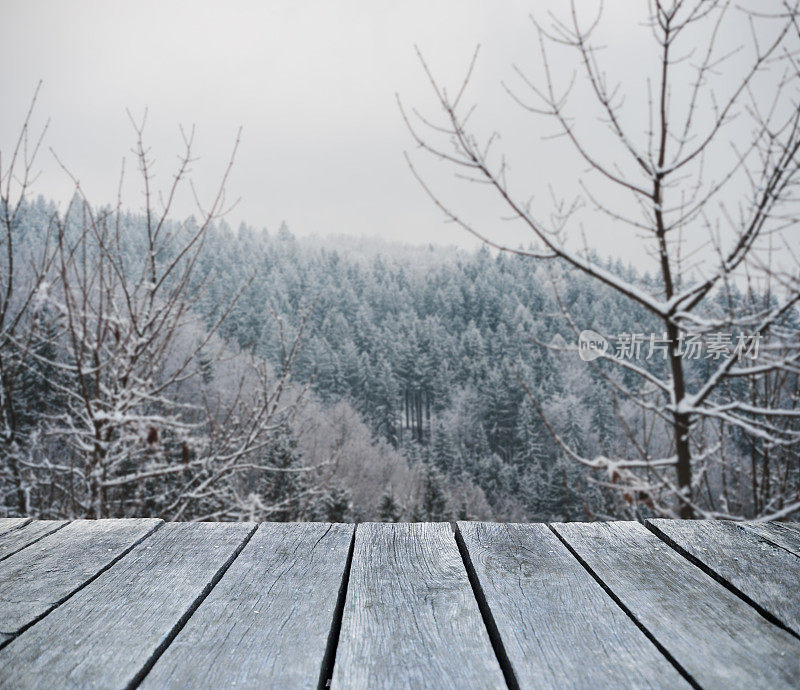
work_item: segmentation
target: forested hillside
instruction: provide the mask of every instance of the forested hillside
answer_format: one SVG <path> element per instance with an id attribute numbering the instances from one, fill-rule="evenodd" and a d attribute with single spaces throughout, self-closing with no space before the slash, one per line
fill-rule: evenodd
<path id="1" fill-rule="evenodd" d="M 628 368 L 614 369 L 608 361 L 584 362 L 573 347 L 578 330 L 593 329 L 613 339 L 634 333 L 660 335 L 650 316 L 614 291 L 561 264 L 490 251 L 399 245 L 352 238 L 296 239 L 285 225 L 274 232 L 211 222 L 201 232 L 195 219 L 159 225 L 164 243 L 153 249 L 145 216 L 111 210 L 94 212 L 78 199 L 63 213 L 42 199 L 21 206 L 15 222 L 18 287 L 28 294 L 3 351 L 8 407 L 3 484 L 6 512 L 58 516 L 147 514 L 196 519 L 444 520 L 448 519 L 575 520 L 663 513 L 655 487 L 672 487 L 660 469 L 673 461 L 651 455 L 650 444 L 670 447 L 666 427 L 647 408 L 647 375 L 668 376 L 666 360 L 643 345 Z M 792 451 L 711 422 L 697 428 L 702 444 L 726 459 L 697 478 L 707 510 L 754 514 L 797 492 L 798 472 Z M 786 412 L 776 433 L 796 434 L 797 375 L 752 383 L 734 378 L 724 392 L 757 414 L 766 403 Z M 716 298 L 722 327 L 726 310 L 758 313 L 776 298 L 730 287 Z M 717 358 L 699 351 L 685 362 L 691 385 L 712 373 Z M 604 264 L 631 283 L 648 287 L 649 279 L 618 263 Z M 791 309 L 780 320 L 784 333 L 798 332 L 797 311 Z M 640 390 L 645 406 L 630 401 L 630 390 Z M 50 257 L 44 269 L 32 269 L 40 256 Z M 626 468 L 608 458 L 634 458 Z M 148 297 L 160 283 L 164 297 Z"/>
<path id="2" fill-rule="evenodd" d="M 569 343 L 576 339 L 554 296 L 553 280 L 562 299 L 583 317 L 579 326 L 611 332 L 646 329 L 641 317 L 608 291 L 599 290 L 574 272 L 484 250 L 473 253 L 446 248 L 393 246 L 374 242 L 297 240 L 285 225 L 273 234 L 242 226 L 235 232 L 223 225 L 211 235 L 203 273 L 219 275 L 214 284 L 223 291 L 244 275 L 255 277 L 224 326 L 226 336 L 276 362 L 281 356 L 271 312 L 296 329 L 305 317 L 305 335 L 294 376 L 312 381 L 315 392 L 326 404 L 345 399 L 356 408 L 375 436 L 385 440 L 423 470 L 430 497 L 420 518 L 486 515 L 486 509 L 475 501 L 476 487 L 484 495 L 493 517 L 500 519 L 586 519 L 597 515 L 621 513 L 624 506 L 614 505 L 612 494 L 589 482 L 586 470 L 561 452 L 519 383 L 518 373 L 544 407 L 560 435 L 589 454 L 624 442 L 615 424 L 613 403 L 598 375 L 573 353 L 550 352 L 546 346 L 558 333 Z M 209 294 L 210 305 L 220 300 L 222 293 Z M 634 279 L 634 274 L 618 264 L 615 268 Z"/>

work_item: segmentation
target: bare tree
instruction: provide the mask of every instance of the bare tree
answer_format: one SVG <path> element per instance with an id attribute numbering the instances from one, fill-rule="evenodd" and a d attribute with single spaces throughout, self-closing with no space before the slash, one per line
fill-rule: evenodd
<path id="1" fill-rule="evenodd" d="M 46 123 L 38 134 L 32 134 L 32 117 L 41 84 L 36 89 L 9 160 L 4 159 L 0 151 L 0 224 L 2 231 L 0 238 L 0 377 L 0 451 L 3 473 L 9 475 L 3 483 L 7 490 L 4 503 L 12 505 L 22 514 L 28 514 L 28 496 L 20 467 L 20 457 L 24 450 L 20 434 L 24 410 L 20 410 L 19 394 L 25 367 L 24 351 L 30 347 L 30 331 L 25 317 L 55 258 L 54 224 L 47 222 L 35 254 L 24 251 L 18 245 L 21 225 L 25 216 L 27 195 L 36 178 L 35 165 L 47 128 Z"/>
<path id="2" fill-rule="evenodd" d="M 92 518 L 154 514 L 168 519 L 264 519 L 280 510 L 288 518 L 306 490 L 304 482 L 291 482 L 291 496 L 272 489 L 286 484 L 280 477 L 307 475 L 312 468 L 287 460 L 286 443 L 307 389 L 290 381 L 306 318 L 292 335 L 281 332 L 283 358 L 276 369 L 249 353 L 237 351 L 217 334 L 249 281 L 242 279 L 239 291 L 210 306 L 206 297 L 211 285 L 198 269 L 209 228 L 226 213 L 225 188 L 239 142 L 238 135 L 212 204 L 204 208 L 195 194 L 199 215 L 180 223 L 171 218 L 180 186 L 191 183 L 193 133 L 183 134 L 184 149 L 168 189 L 158 194 L 154 184 L 153 163 L 143 137 L 144 124 L 131 119 L 136 135 L 135 153 L 144 199 L 143 214 L 134 215 L 122 209 L 122 177 L 116 206 L 98 209 L 90 204 L 77 179 L 61 164 L 74 183 L 76 192 L 66 212 L 48 218 L 45 244 L 27 242 L 34 261 L 25 271 L 24 294 L 13 301 L 20 235 L 31 230 L 23 221 L 33 155 L 27 149 L 28 115 L 18 147 L 24 154 L 14 205 L 10 204 L 16 154 L 8 173 L 2 203 L 7 251 L 0 360 L 3 376 L 4 452 L 16 497 L 13 513 Z M 23 376 L 29 389 L 47 388 L 46 402 L 26 413 L 35 419 L 21 442 L 13 404 Z"/>
<path id="3" fill-rule="evenodd" d="M 566 20 L 553 17 L 551 26 L 533 20 L 540 46 L 543 86 L 516 68 L 521 87 L 505 89 L 525 112 L 551 121 L 583 162 L 580 199 L 570 204 L 559 200 L 551 213 L 517 195 L 508 182 L 505 156 L 495 153 L 497 134 L 480 140 L 467 125 L 474 107 L 465 103 L 477 51 L 463 83 L 453 98 L 436 80 L 420 56 L 443 116 L 440 120 L 402 112 L 418 147 L 455 166 L 459 176 L 487 185 L 532 233 L 539 249 L 525 250 L 506 246 L 441 202 L 408 159 L 413 172 L 448 219 L 496 249 L 565 264 L 626 297 L 663 328 L 664 366 L 630 360 L 605 350 L 596 362 L 616 402 L 626 400 L 639 412 L 640 426 L 621 418 L 635 457 L 581 457 L 553 431 L 557 440 L 575 460 L 607 473 L 607 484 L 620 489 L 628 502 L 642 502 L 661 515 L 780 518 L 800 511 L 798 376 L 800 357 L 796 304 L 800 298 L 798 263 L 786 234 L 796 222 L 800 135 L 800 92 L 798 3 L 787 0 L 750 12 L 726 0 L 651 0 L 646 30 L 651 33 L 656 69 L 632 96 L 647 108 L 649 122 L 642 132 L 625 123 L 622 88 L 609 80 L 603 68 L 596 38 L 603 5 L 588 21 L 573 0 Z M 584 203 L 608 223 L 628 228 L 655 260 L 657 280 L 650 286 L 614 272 L 592 253 L 575 216 Z M 551 70 L 553 47 L 574 51 L 582 84 L 586 85 L 607 131 L 604 142 L 615 142 L 618 154 L 601 156 L 569 105 L 578 76 L 561 86 Z M 691 338 L 719 346 L 701 367 L 692 368 L 685 355 Z M 730 48 L 723 39 L 730 21 L 744 21 L 751 31 L 751 45 Z M 598 365 L 607 361 L 637 376 L 640 384 L 626 387 L 614 371 Z M 581 329 L 561 306 L 577 336 Z M 648 433 L 653 423 L 666 433 Z M 722 331 L 734 336 L 719 344 Z"/>

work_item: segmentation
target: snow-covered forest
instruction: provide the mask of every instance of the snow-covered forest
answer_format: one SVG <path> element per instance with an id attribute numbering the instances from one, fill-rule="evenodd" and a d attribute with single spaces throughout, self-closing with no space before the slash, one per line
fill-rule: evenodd
<path id="1" fill-rule="evenodd" d="M 645 467 L 658 446 L 669 447 L 668 429 L 654 416 L 643 424 L 642 411 L 619 391 L 641 385 L 636 370 L 615 371 L 611 362 L 585 362 L 564 343 L 575 343 L 574 323 L 607 334 L 660 333 L 656 319 L 640 307 L 574 269 L 483 249 L 475 253 L 363 243 L 297 241 L 285 226 L 272 235 L 243 226 L 236 231 L 218 227 L 211 274 L 233 275 L 232 266 L 245 266 L 259 278 L 245 292 L 224 330 L 244 348 L 255 342 L 258 353 L 275 362 L 281 349 L 266 313 L 274 313 L 298 327 L 300 315 L 307 315 L 307 338 L 296 362 L 295 375 L 309 382 L 323 403 L 347 399 L 376 437 L 388 443 L 423 472 L 426 490 L 441 486 L 446 496 L 439 509 L 429 504 L 417 517 L 473 516 L 509 520 L 582 520 L 613 516 L 639 516 L 672 509 L 657 461 L 640 477 L 608 460 L 590 468 L 569 455 L 570 449 L 588 458 L 641 458 Z M 698 505 L 709 513 L 752 516 L 777 511 L 797 502 L 800 476 L 797 452 L 797 373 L 779 372 L 756 382 L 736 381 L 723 394 L 756 406 L 784 408 L 786 416 L 772 430 L 789 441 L 767 451 L 769 439 L 748 437 L 732 424 L 709 423 L 699 441 L 716 460 L 700 468 Z M 709 317 L 758 315 L 780 303 L 776 295 L 744 294 L 734 286 L 716 295 Z M 692 389 L 717 369 L 723 353 L 706 347 L 715 337 L 706 334 L 698 357 L 685 359 Z M 655 280 L 617 262 L 605 263 L 607 269 L 647 291 Z M 641 350 L 642 365 L 658 376 L 668 367 L 663 354 L 651 357 L 644 341 Z M 791 307 L 777 323 L 782 335 L 797 333 L 800 315 Z M 743 367 L 755 364 L 751 358 L 742 358 Z"/>
<path id="2" fill-rule="evenodd" d="M 420 78 L 429 88 L 427 103 L 396 101 L 398 123 L 407 129 L 406 172 L 442 219 L 483 244 L 479 251 L 342 237 L 295 237 L 288 227 L 229 226 L 229 177 L 242 141 L 240 129 L 215 193 L 199 195 L 194 183 L 194 129 L 180 129 L 183 151 L 171 175 L 158 177 L 142 119 L 131 117 L 137 202 L 124 199 L 122 178 L 116 203 L 90 199 L 67 160 L 50 159 L 72 186 L 68 204 L 36 195 L 37 161 L 46 133 L 31 126 L 38 90 L 16 141 L 0 155 L 0 513 L 48 518 L 152 515 L 175 520 L 582 520 L 653 516 L 795 520 L 800 513 L 800 279 L 797 235 L 800 170 L 800 5 L 781 1 L 769 12 L 724 2 L 655 2 L 638 24 L 650 52 L 641 65 L 624 64 L 618 84 L 606 75 L 602 6 L 590 17 L 573 2 L 563 16 L 535 19 L 537 79 L 520 69 L 501 89 L 542 139 L 559 141 L 558 162 L 504 141 L 489 118 L 474 117 L 482 91 L 472 97 L 478 49 L 454 88 L 447 89 L 418 48 Z M 500 223 L 485 220 L 489 208 L 527 239 L 509 243 Z M 536 177 L 551 166 L 562 173 L 560 188 Z M 508 161 L 521 150 L 533 185 Z M 176 212 L 180 195 L 193 199 L 194 216 Z M 459 197 L 441 180 L 443 170 L 465 188 Z M 622 244 L 637 260 L 631 266 L 613 257 Z M 561 73 L 568 57 L 575 63 L 571 79 Z"/>
<path id="3" fill-rule="evenodd" d="M 99 367 L 87 352 L 97 336 L 84 334 L 76 350 L 56 260 L 47 268 L 54 276 L 41 281 L 3 354 L 5 371 L 14 366 L 15 437 L 6 450 L 3 479 L 5 512 L 41 515 L 151 515 L 195 519 L 441 520 L 445 519 L 568 520 L 657 514 L 661 497 L 652 476 L 631 486 L 613 464 L 589 468 L 568 455 L 560 440 L 587 457 L 636 457 L 642 444 L 668 444 L 667 430 L 652 418 L 643 427 L 641 412 L 607 383 L 610 375 L 618 386 L 636 386 L 636 373 L 594 366 L 561 345 L 576 341 L 564 310 L 584 327 L 603 333 L 655 332 L 657 325 L 647 313 L 573 269 L 503 254 L 336 239 L 324 242 L 296 239 L 285 225 L 272 232 L 243 225 L 234 231 L 224 221 L 210 223 L 190 279 L 190 315 L 181 316 L 181 332 L 147 374 L 170 384 L 163 394 L 149 391 L 148 382 L 113 388 L 130 352 L 117 346 L 128 321 L 120 314 L 108 320 L 99 369 L 110 377 L 88 396 L 97 410 L 89 418 L 76 370 L 84 347 L 88 368 Z M 730 428 L 724 436 L 710 425 L 708 444 L 723 443 L 725 461 L 709 465 L 697 498 L 704 510 L 751 516 L 779 510 L 799 497 L 800 477 L 796 444 L 767 454 L 763 446 Z M 88 211 L 77 198 L 64 218 L 42 197 L 19 208 L 16 230 L 19 256 L 35 257 L 53 242 L 54 226 L 78 244 Z M 741 383 L 735 395 L 795 410 L 797 373 L 753 386 Z M 133 269 L 143 261 L 147 219 L 137 214 L 119 214 L 120 262 Z M 737 312 L 762 311 L 773 297 L 734 292 L 719 299 L 735 299 Z M 646 289 L 653 279 L 617 262 L 607 268 Z M 103 457 L 93 469 L 95 417 L 106 431 Z M 167 222 L 163 230 L 168 237 L 192 236 L 196 220 L 182 225 Z M 704 355 L 691 363 L 699 381 L 718 361 Z M 791 309 L 780 324 L 796 333 L 800 319 Z M 797 416 L 789 414 L 785 433 L 797 435 Z M 665 364 L 657 356 L 645 364 L 657 374 Z M 35 275 L 22 268 L 20 284 L 29 284 Z M 96 479 L 103 507 L 98 509 L 92 486 Z M 158 261 L 167 266 L 173 257 L 168 250 Z M 21 488 L 24 512 L 16 503 Z"/>

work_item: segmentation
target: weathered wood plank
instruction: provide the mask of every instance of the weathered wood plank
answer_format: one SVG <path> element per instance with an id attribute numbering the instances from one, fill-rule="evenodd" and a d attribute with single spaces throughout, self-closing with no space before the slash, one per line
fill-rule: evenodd
<path id="1" fill-rule="evenodd" d="M 44 619 L 23 633 L 0 651 L 0 687 L 47 688 L 127 687 L 161 646 L 169 643 L 170 635 L 183 616 L 188 616 L 197 599 L 207 592 L 256 526 L 243 523 L 171 523 L 162 527 L 94 581 L 73 596 Z"/>
<path id="2" fill-rule="evenodd" d="M 770 542 L 800 557 L 800 527 L 791 524 L 774 522 L 769 523 L 761 522 L 744 522 L 736 524 Z"/>
<path id="3" fill-rule="evenodd" d="M 458 526 L 475 572 L 519 684 L 523 688 L 689 687 L 688 683 L 657 648 L 609 596 L 546 525 L 460 522 Z"/>
<path id="4" fill-rule="evenodd" d="M 317 685 L 342 582 L 354 529 L 353 525 L 316 523 L 298 524 L 273 523 L 262 525 L 208 597 L 201 605 L 145 678 L 140 688 L 216 688 L 229 686 L 256 688 L 312 688 Z"/>
<path id="5" fill-rule="evenodd" d="M 0 518 L 0 535 L 4 534 L 31 522 L 31 518 Z"/>
<path id="6" fill-rule="evenodd" d="M 16 553 L 0 563 L 0 640 L 6 640 L 52 609 L 121 556 L 163 522 L 156 519 L 129 519 L 125 520 L 78 520 L 47 536 L 34 545 Z"/>
<path id="7" fill-rule="evenodd" d="M 450 526 L 445 523 L 384 524 L 367 523 L 357 526 L 355 546 L 332 683 L 333 688 L 505 688 L 506 684 L 473 593 Z"/>
<path id="8" fill-rule="evenodd" d="M 785 626 L 800 633 L 800 559 L 783 549 L 760 539 L 755 535 L 733 524 L 702 520 L 686 521 L 656 519 L 648 521 L 655 533 L 666 541 L 684 551 L 704 568 L 734 587 L 747 597 L 756 605 L 776 618 Z"/>
<path id="9" fill-rule="evenodd" d="M 609 523 L 566 523 L 553 526 L 617 599 L 649 632 L 658 643 L 702 686 L 708 688 L 754 687 L 796 687 L 800 672 L 800 640 L 764 619 L 756 610 L 661 541 L 641 524 L 633 522 Z"/>
<path id="10" fill-rule="evenodd" d="M 56 531 L 68 523 L 66 520 L 38 520 L 29 523 L 17 529 L 0 535 L 0 560 L 3 560 L 26 547 L 33 544 L 44 537 Z"/>

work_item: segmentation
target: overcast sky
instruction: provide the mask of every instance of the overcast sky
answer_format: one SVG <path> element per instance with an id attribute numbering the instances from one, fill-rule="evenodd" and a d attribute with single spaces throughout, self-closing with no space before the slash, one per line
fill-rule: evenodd
<path id="1" fill-rule="evenodd" d="M 395 92 L 407 105 L 435 115 L 431 91 L 412 47 L 417 43 L 439 79 L 454 88 L 459 84 L 477 43 L 482 49 L 469 98 L 479 104 L 475 124 L 480 131 L 501 130 L 516 189 L 549 201 L 548 185 L 568 192 L 584 168 L 567 150 L 563 140 L 541 142 L 554 128 L 520 111 L 501 88 L 501 78 L 515 84 L 512 63 L 541 74 L 536 36 L 528 17 L 534 3 L 515 0 L 496 2 L 465 0 L 362 0 L 265 0 L 249 2 L 57 0 L 0 0 L 0 149 L 6 151 L 21 122 L 38 79 L 44 80 L 34 123 L 51 120 L 47 142 L 78 178 L 89 197 L 99 203 L 114 201 L 122 157 L 128 155 L 128 176 L 135 172 L 129 151 L 134 137 L 124 109 L 138 116 L 149 107 L 146 135 L 157 163 L 158 181 L 165 185 L 180 145 L 179 124 L 197 127 L 195 176 L 201 196 L 208 198 L 225 166 L 239 125 L 243 127 L 242 142 L 228 191 L 242 200 L 228 220 L 276 230 L 282 218 L 300 235 L 336 233 L 378 235 L 389 240 L 470 244 L 465 232 L 447 224 L 410 174 L 402 151 L 415 148 L 397 109 Z M 647 31 L 636 24 L 646 3 L 619 0 L 607 4 L 603 38 L 609 43 L 608 66 L 632 90 L 628 121 L 644 131 L 646 116 L 643 72 L 653 66 L 645 55 L 652 44 Z M 469 212 L 479 226 L 514 244 L 528 239 L 521 229 L 499 220 L 499 208 L 475 193 L 475 185 L 455 184 L 446 168 L 417 156 L 421 170 L 446 201 Z M 46 151 L 36 190 L 63 203 L 70 197 L 70 183 Z M 597 219 L 601 250 L 638 261 L 642 253 L 620 233 L 604 235 L 608 219 Z M 587 131 L 601 153 L 609 144 L 603 128 Z M 555 1 L 534 4 L 541 18 L 547 6 L 564 5 Z M 142 202 L 128 190 L 125 202 L 135 208 Z M 567 74 L 559 59 L 554 69 Z M 188 199 L 178 212 L 189 213 Z"/>

